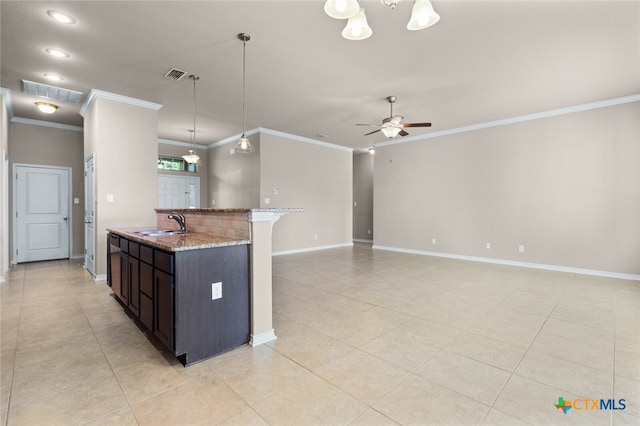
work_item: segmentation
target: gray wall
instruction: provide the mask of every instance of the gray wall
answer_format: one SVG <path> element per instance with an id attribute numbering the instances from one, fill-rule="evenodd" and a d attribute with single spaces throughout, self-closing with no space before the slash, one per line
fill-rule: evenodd
<path id="1" fill-rule="evenodd" d="M 287 214 L 275 224 L 273 236 L 273 251 L 278 252 L 329 246 L 351 244 L 352 240 L 352 204 L 353 200 L 352 151 L 328 146 L 314 144 L 276 135 L 261 133 L 261 152 L 260 207 L 303 207 L 305 212 Z M 264 203 L 264 198 L 270 198 L 270 205 Z M 278 195 L 273 195 L 273 188 L 278 189 Z"/>
<path id="2" fill-rule="evenodd" d="M 374 202 L 375 245 L 474 256 L 640 275 L 640 166 L 640 102 L 627 104 L 574 113 L 379 148 L 376 152 Z M 525 253 L 518 252 L 518 245 L 525 245 Z M 491 249 L 484 248 L 487 242 L 491 242 Z"/>
<path id="3" fill-rule="evenodd" d="M 353 155 L 353 199 L 354 203 L 353 212 L 353 236 L 354 240 L 361 240 L 372 241 L 374 232 L 373 227 L 373 199 L 374 177 L 374 155 L 367 153 Z"/>
<path id="4" fill-rule="evenodd" d="M 208 162 L 209 185 L 208 204 L 202 204 L 201 207 L 226 208 L 253 208 L 259 206 L 260 168 L 260 147 L 259 134 L 249 136 L 251 144 L 255 147 L 255 152 L 248 154 L 230 154 L 230 150 L 234 147 L 235 143 L 230 143 L 207 150 Z"/>
<path id="5" fill-rule="evenodd" d="M 72 198 L 79 198 L 80 204 L 72 204 L 73 240 L 73 257 L 84 257 L 84 170 L 83 147 L 83 132 L 17 123 L 11 123 L 9 127 L 10 167 L 12 168 L 14 163 L 20 163 L 68 167 L 72 168 Z M 10 191 L 14 182 L 10 179 Z M 9 198 L 12 200 L 12 193 Z"/>

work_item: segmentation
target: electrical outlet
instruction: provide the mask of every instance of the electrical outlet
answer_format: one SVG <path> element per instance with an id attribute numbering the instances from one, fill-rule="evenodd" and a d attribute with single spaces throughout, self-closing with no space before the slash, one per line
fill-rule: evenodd
<path id="1" fill-rule="evenodd" d="M 519 245 L 518 247 L 518 251 L 522 253 L 525 251 L 525 246 L 523 245 Z"/>
<path id="2" fill-rule="evenodd" d="M 431 243 L 433 244 L 431 245 L 436 245 L 437 243 L 437 242 L 436 238 L 432 238 Z"/>
<path id="3" fill-rule="evenodd" d="M 264 200 L 264 204 L 270 204 L 270 200 L 269 198 L 265 198 Z"/>
<path id="4" fill-rule="evenodd" d="M 368 235 L 371 235 L 372 231 L 370 230 L 368 230 Z"/>
<path id="5" fill-rule="evenodd" d="M 487 249 L 491 249 L 491 244 L 492 243 L 488 242 L 486 243 L 485 244 L 485 248 Z"/>
<path id="6" fill-rule="evenodd" d="M 106 199 L 107 203 L 113 203 L 114 201 L 114 195 L 112 194 L 107 194 Z"/>
<path id="7" fill-rule="evenodd" d="M 314 234 L 314 240 L 317 240 L 318 238 L 318 234 Z"/>
<path id="8" fill-rule="evenodd" d="M 222 299 L 222 282 L 211 283 L 212 289 L 212 300 Z"/>
<path id="9" fill-rule="evenodd" d="M 279 192 L 277 188 L 275 187 L 273 187 L 272 192 L 273 195 L 278 195 Z"/>

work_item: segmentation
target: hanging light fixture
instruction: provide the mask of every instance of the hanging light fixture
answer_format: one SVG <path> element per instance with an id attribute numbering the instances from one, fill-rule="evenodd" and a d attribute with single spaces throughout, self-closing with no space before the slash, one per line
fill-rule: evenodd
<path id="1" fill-rule="evenodd" d="M 357 14 L 360 8 L 359 4 L 357 0 L 328 0 L 325 2 L 324 9 L 325 13 L 331 17 L 337 19 L 347 19 Z"/>
<path id="2" fill-rule="evenodd" d="M 363 40 L 370 37 L 373 32 L 367 22 L 364 10 L 360 5 L 357 0 L 326 0 L 324 7 L 325 13 L 331 17 L 337 19 L 348 19 L 348 23 L 341 33 L 343 37 L 350 40 Z M 411 17 L 407 25 L 407 30 L 420 30 L 431 26 L 438 22 L 440 17 L 434 10 L 430 0 L 414 0 Z M 393 9 L 403 0 L 380 0 L 382 4 Z"/>
<path id="3" fill-rule="evenodd" d="M 183 155 L 183 159 L 190 164 L 196 164 L 199 162 L 200 158 L 196 151 L 195 147 L 196 135 L 196 82 L 200 77 L 196 75 L 190 75 L 189 78 L 193 80 L 193 129 L 189 130 L 190 134 L 191 149 L 188 150 L 189 154 Z"/>
<path id="4" fill-rule="evenodd" d="M 407 25 L 407 30 L 420 30 L 431 26 L 439 21 L 440 17 L 434 10 L 429 0 L 416 0 L 412 9 L 412 14 L 409 22 Z"/>
<path id="5" fill-rule="evenodd" d="M 254 151 L 254 148 L 245 134 L 246 129 L 245 126 L 245 97 L 246 75 L 246 42 L 250 40 L 249 34 L 244 33 L 240 33 L 236 36 L 243 42 L 243 67 L 242 74 L 243 72 L 242 89 L 242 122 L 243 120 L 242 129 L 242 135 L 237 144 L 235 150 L 239 153 L 250 153 Z"/>
<path id="6" fill-rule="evenodd" d="M 372 35 L 372 29 L 369 27 L 364 10 L 364 8 L 360 7 L 358 12 L 353 16 L 349 18 L 346 27 L 343 29 L 342 34 L 343 37 L 350 40 L 364 40 Z"/>

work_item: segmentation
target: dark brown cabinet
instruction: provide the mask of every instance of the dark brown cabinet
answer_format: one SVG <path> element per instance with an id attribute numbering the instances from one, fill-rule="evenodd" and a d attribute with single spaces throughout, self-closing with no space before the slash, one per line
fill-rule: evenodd
<path id="1" fill-rule="evenodd" d="M 117 256 L 109 254 L 108 265 L 108 278 L 115 294 L 132 315 L 185 365 L 211 357 L 247 343 L 250 336 L 249 247 L 245 244 L 170 252 L 128 239 L 121 235 L 109 233 L 110 247 L 117 246 Z M 221 289 L 221 297 L 213 290 L 216 285 Z"/>
<path id="2" fill-rule="evenodd" d="M 169 349 L 173 349 L 173 277 L 166 273 L 156 269 L 154 283 L 154 299 L 153 303 L 154 313 L 154 325 L 155 323 L 154 335 Z"/>

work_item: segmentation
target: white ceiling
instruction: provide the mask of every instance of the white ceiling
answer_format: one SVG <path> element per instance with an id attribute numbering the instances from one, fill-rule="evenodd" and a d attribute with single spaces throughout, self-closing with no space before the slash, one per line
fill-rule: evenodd
<path id="1" fill-rule="evenodd" d="M 15 116 L 81 126 L 80 108 L 92 88 L 162 104 L 159 114 L 159 138 L 188 142 L 188 131 L 192 126 L 192 82 L 187 78 L 175 83 L 162 77 L 172 66 L 200 76 L 197 88 L 198 108 L 198 144 L 210 144 L 242 132 L 242 44 L 236 34 L 247 31 L 252 37 L 247 44 L 246 129 L 262 127 L 359 149 L 387 140 L 382 134 L 362 136 L 372 128 L 358 127 L 354 123 L 379 123 L 389 112 L 386 96 L 398 96 L 393 112 L 405 116 L 405 122 L 432 121 L 432 128 L 407 128 L 412 136 L 580 104 L 640 93 L 640 1 L 432 1 L 441 22 L 422 31 L 406 31 L 413 1 L 403 0 L 394 11 L 375 0 L 361 1 L 374 34 L 365 41 L 348 41 L 339 35 L 346 22 L 329 18 L 323 11 L 324 1 L 1 1 L 1 86 L 11 91 Z M 38 99 L 20 92 L 22 78 L 84 92 L 81 104 L 59 103 L 60 109 L 53 115 L 40 114 L 33 105 Z M 78 23 L 69 26 L 55 22 L 45 13 L 52 8 L 74 15 Z M 72 54 L 69 59 L 55 59 L 43 53 L 46 47 L 58 47 Z M 56 72 L 66 79 L 60 83 L 49 83 L 42 77 L 44 72 Z"/>

